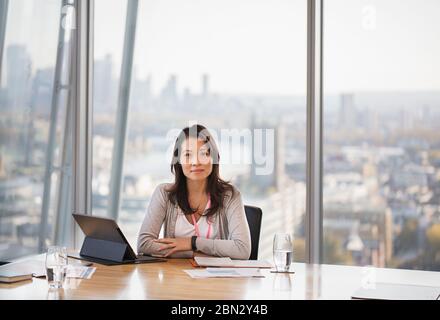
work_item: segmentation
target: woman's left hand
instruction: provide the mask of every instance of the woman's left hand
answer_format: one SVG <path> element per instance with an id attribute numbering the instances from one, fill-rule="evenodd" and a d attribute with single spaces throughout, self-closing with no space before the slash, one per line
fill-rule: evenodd
<path id="1" fill-rule="evenodd" d="M 167 257 L 171 255 L 176 252 L 183 251 L 189 251 L 192 249 L 191 244 L 191 238 L 162 238 L 164 239 L 160 239 L 154 240 L 154 242 L 163 244 L 159 250 L 159 251 L 168 250 L 164 256 L 165 257 Z"/>

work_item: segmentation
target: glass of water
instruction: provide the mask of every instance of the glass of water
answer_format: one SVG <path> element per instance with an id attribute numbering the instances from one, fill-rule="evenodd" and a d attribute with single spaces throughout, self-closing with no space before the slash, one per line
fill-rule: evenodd
<path id="1" fill-rule="evenodd" d="M 58 289 L 63 287 L 63 284 L 66 277 L 67 267 L 68 261 L 67 250 L 65 247 L 49 246 L 46 255 L 46 273 L 49 286 L 52 289 Z"/>
<path id="2" fill-rule="evenodd" d="M 289 271 L 291 263 L 293 256 L 293 247 L 291 237 L 289 234 L 283 233 L 275 234 L 273 244 L 273 254 L 275 266 L 277 272 L 285 272 Z"/>

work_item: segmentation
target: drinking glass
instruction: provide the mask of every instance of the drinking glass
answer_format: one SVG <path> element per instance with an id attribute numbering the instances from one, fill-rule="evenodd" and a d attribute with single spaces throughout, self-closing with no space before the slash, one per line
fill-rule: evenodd
<path id="1" fill-rule="evenodd" d="M 63 287 L 63 284 L 66 277 L 67 267 L 68 262 L 67 251 L 66 247 L 50 246 L 46 254 L 46 273 L 49 286 L 52 289 L 58 289 Z"/>
<path id="2" fill-rule="evenodd" d="M 293 247 L 290 235 L 285 233 L 279 233 L 275 234 L 273 244 L 273 256 L 276 269 L 277 272 L 285 272 L 289 271 L 291 263 L 293 256 Z"/>

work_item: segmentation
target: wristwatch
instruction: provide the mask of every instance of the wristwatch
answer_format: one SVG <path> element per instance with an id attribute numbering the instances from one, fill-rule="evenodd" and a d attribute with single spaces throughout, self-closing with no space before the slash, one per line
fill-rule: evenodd
<path id="1" fill-rule="evenodd" d="M 197 236 L 192 236 L 191 239 L 191 245 L 192 251 L 197 251 L 196 242 Z"/>

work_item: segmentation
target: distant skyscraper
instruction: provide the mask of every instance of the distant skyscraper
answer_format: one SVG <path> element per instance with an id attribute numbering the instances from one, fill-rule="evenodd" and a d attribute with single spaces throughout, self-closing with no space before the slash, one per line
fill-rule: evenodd
<path id="1" fill-rule="evenodd" d="M 95 108 L 98 110 L 102 110 L 109 111 L 110 102 L 112 101 L 112 85 L 113 81 L 112 74 L 113 68 L 111 55 L 106 55 L 103 59 L 95 60 L 94 65 L 94 96 Z"/>
<path id="2" fill-rule="evenodd" d="M 202 77 L 202 96 L 205 98 L 207 98 L 209 94 L 209 83 L 210 81 L 209 76 L 208 74 L 204 74 Z"/>
<path id="3" fill-rule="evenodd" d="M 50 111 L 50 107 L 53 91 L 53 86 L 55 70 L 52 66 L 48 68 L 36 70 L 35 75 L 33 78 L 32 85 L 31 101 L 30 105 L 35 105 L 40 113 L 42 112 L 49 117 Z"/>
<path id="4" fill-rule="evenodd" d="M 153 81 L 151 73 L 147 78 L 146 81 L 146 86 L 145 91 L 146 89 L 147 100 L 149 100 L 151 99 L 153 94 L 152 93 L 152 89 Z"/>
<path id="5" fill-rule="evenodd" d="M 7 100 L 7 106 L 10 108 L 18 107 L 23 108 L 27 102 L 30 92 L 31 85 L 30 81 L 32 69 L 32 62 L 29 54 L 24 46 L 20 45 L 12 45 L 7 48 L 7 65 L 6 69 L 7 75 L 6 79 L 7 79 L 6 85 L 8 97 Z"/>
<path id="6" fill-rule="evenodd" d="M 413 129 L 414 125 L 414 118 L 410 113 L 405 107 L 400 107 L 399 118 L 400 118 L 399 125 L 401 130 L 405 130 L 404 131 Z"/>
<path id="7" fill-rule="evenodd" d="M 161 99 L 164 104 L 168 106 L 172 106 L 176 108 L 178 100 L 177 89 L 177 76 L 173 74 L 169 78 L 166 85 L 165 86 L 162 90 L 161 95 Z"/>
<path id="8" fill-rule="evenodd" d="M 422 125 L 426 127 L 431 127 L 432 122 L 431 113 L 431 109 L 429 105 L 425 105 L 422 107 L 421 124 Z"/>
<path id="9" fill-rule="evenodd" d="M 24 165 L 27 166 L 31 165 L 33 161 L 33 156 L 36 131 L 35 128 L 35 115 L 38 114 L 39 116 L 43 115 L 48 119 L 50 119 L 51 106 L 51 102 L 53 91 L 54 74 L 55 72 L 54 68 L 48 68 L 44 69 L 37 69 L 34 78 L 33 76 L 32 87 L 28 107 L 28 112 L 25 113 L 24 120 L 26 124 L 26 128 L 23 128 L 25 133 L 24 136 L 23 150 L 24 160 Z"/>
<path id="10" fill-rule="evenodd" d="M 351 129 L 356 127 L 357 117 L 357 113 L 356 108 L 354 102 L 354 95 L 352 94 L 342 94 L 341 97 L 341 103 L 339 113 L 339 127 L 343 129 Z"/>
<path id="11" fill-rule="evenodd" d="M 193 106 L 193 96 L 190 89 L 191 88 L 185 87 L 183 91 L 183 104 L 185 108 L 192 108 Z"/>
<path id="12" fill-rule="evenodd" d="M 136 75 L 136 71 L 134 77 L 132 85 L 131 94 L 131 109 L 134 111 L 143 111 L 150 107 L 151 107 L 151 74 L 145 79 L 139 79 Z"/>

